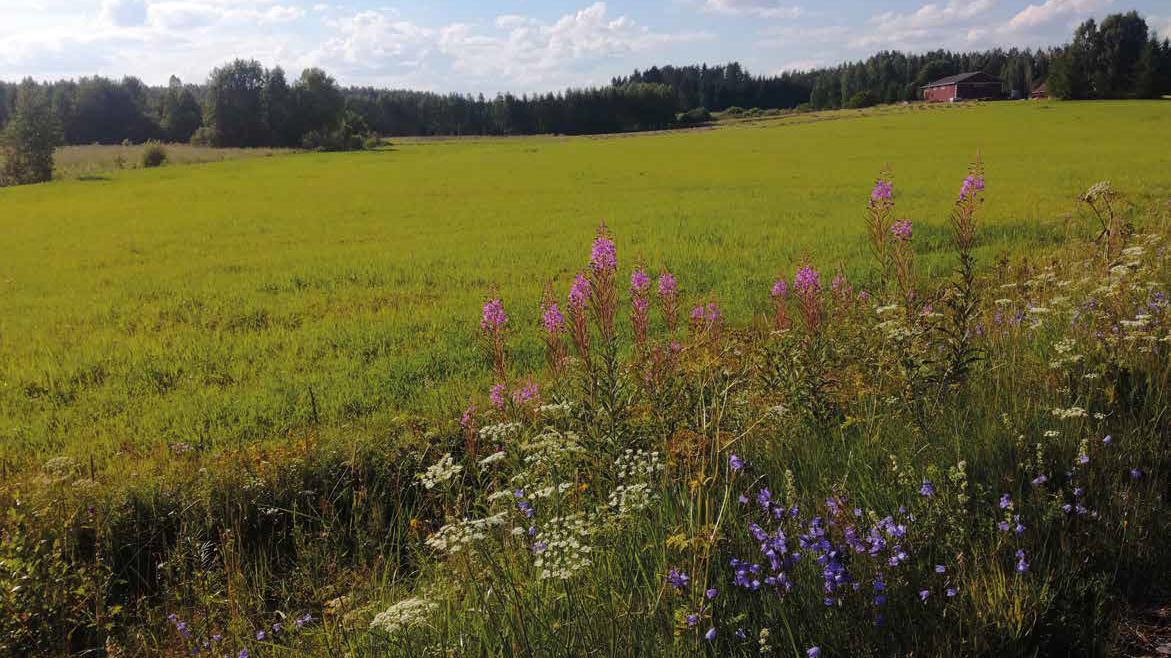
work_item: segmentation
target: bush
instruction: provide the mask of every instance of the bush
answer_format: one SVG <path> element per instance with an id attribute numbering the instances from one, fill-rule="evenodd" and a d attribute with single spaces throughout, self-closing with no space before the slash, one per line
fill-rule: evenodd
<path id="1" fill-rule="evenodd" d="M 370 136 L 365 139 L 363 145 L 364 149 L 369 150 L 374 150 L 384 145 L 383 141 L 380 137 L 374 136 Z"/>
<path id="2" fill-rule="evenodd" d="M 862 91 L 851 97 L 846 106 L 849 109 L 858 109 L 871 107 L 877 104 L 878 100 L 875 94 L 870 91 Z"/>
<path id="3" fill-rule="evenodd" d="M 811 112 L 815 110 L 811 103 L 806 102 L 798 105 L 794 110 L 799 113 L 804 113 Z"/>
<path id="4" fill-rule="evenodd" d="M 705 107 L 698 107 L 681 114 L 678 118 L 679 123 L 683 125 L 695 125 L 709 122 L 713 119 L 710 113 Z"/>
<path id="5" fill-rule="evenodd" d="M 344 128 L 327 132 L 311 131 L 302 136 L 302 148 L 312 151 L 326 152 L 356 151 L 365 149 L 365 141 L 361 135 L 352 133 Z"/>
<path id="6" fill-rule="evenodd" d="M 203 147 L 210 147 L 214 142 L 214 130 L 211 128 L 206 126 L 202 126 L 195 131 L 190 139 L 190 143 L 192 146 Z"/>
<path id="7" fill-rule="evenodd" d="M 154 140 L 149 140 L 144 146 L 142 154 L 141 163 L 144 168 L 152 168 L 161 166 L 167 161 L 167 150 L 161 142 Z"/>

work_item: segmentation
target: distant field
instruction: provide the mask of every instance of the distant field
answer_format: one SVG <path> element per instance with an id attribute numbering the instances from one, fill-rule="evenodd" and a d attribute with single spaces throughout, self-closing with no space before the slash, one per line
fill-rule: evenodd
<path id="1" fill-rule="evenodd" d="M 869 258 L 860 219 L 876 172 L 888 163 L 895 173 L 900 212 L 914 219 L 921 264 L 940 272 L 947 214 L 971 157 L 980 152 L 987 166 L 988 195 L 980 256 L 986 265 L 1002 252 L 1030 251 L 1086 224 L 1068 221 L 1076 193 L 1105 178 L 1143 203 L 1171 200 L 1171 102 L 1104 102 L 1077 104 L 1014 103 L 926 108 L 915 106 L 747 121 L 723 128 L 612 139 L 555 137 L 406 141 L 376 152 L 234 159 L 207 166 L 125 171 L 97 166 L 102 175 L 0 191 L 0 219 L 7 249 L 0 263 L 0 450 L 8 464 L 26 464 L 57 454 L 149 453 L 175 441 L 209 449 L 298 432 L 312 420 L 311 392 L 322 424 L 345 432 L 373 432 L 401 411 L 455 412 L 488 377 L 472 336 L 483 297 L 503 296 L 518 335 L 536 327 L 539 283 L 553 277 L 562 296 L 575 269 L 584 265 L 592 232 L 603 219 L 618 238 L 622 273 L 639 257 L 655 270 L 666 264 L 679 276 L 683 292 L 715 290 L 726 315 L 741 323 L 766 307 L 769 282 L 804 259 L 862 278 Z M 538 342 L 516 337 L 516 357 L 538 364 Z M 68 171 L 73 154 L 66 149 L 59 166 Z"/>
<path id="2" fill-rule="evenodd" d="M 109 171 L 140 168 L 143 145 L 88 145 L 84 146 L 67 146 L 59 148 L 55 154 L 55 177 L 67 179 L 99 176 Z M 167 144 L 166 147 L 169 165 L 206 163 L 245 158 L 264 157 L 290 153 L 290 149 L 277 149 L 255 148 L 251 149 L 198 147 L 184 144 Z"/>

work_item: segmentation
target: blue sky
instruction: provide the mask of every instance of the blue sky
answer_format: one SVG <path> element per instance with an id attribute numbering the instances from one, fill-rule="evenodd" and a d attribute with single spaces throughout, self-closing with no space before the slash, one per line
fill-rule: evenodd
<path id="1" fill-rule="evenodd" d="M 756 74 L 856 60 L 880 49 L 924 50 L 939 47 L 961 50 L 1013 45 L 1042 46 L 1064 42 L 1081 19 L 1137 8 L 1162 35 L 1171 35 L 1171 0 L 901 0 L 894 2 L 807 0 L 520 0 L 505 2 L 465 0 L 119 0 L 0 0 L 0 79 L 74 77 L 84 75 L 136 75 L 151 83 L 164 83 L 172 73 L 187 81 L 203 81 L 211 68 L 235 57 L 256 58 L 267 66 L 282 65 L 293 77 L 307 66 L 322 66 L 343 83 L 492 94 L 498 91 L 534 92 L 605 83 L 614 75 L 655 64 L 739 61 Z"/>

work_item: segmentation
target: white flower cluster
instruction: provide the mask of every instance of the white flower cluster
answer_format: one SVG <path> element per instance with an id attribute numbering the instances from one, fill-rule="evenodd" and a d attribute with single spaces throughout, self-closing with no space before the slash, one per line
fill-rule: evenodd
<path id="1" fill-rule="evenodd" d="M 524 462 L 528 471 L 533 474 L 542 474 L 559 470 L 572 473 L 572 469 L 561 469 L 571 465 L 574 460 L 585 452 L 579 441 L 579 437 L 573 432 L 563 433 L 549 427 L 532 441 L 521 447 L 525 453 Z"/>
<path id="2" fill-rule="evenodd" d="M 638 483 L 629 485 L 619 484 L 610 494 L 608 503 L 613 513 L 620 517 L 631 516 L 647 508 L 656 499 L 648 483 Z"/>
<path id="3" fill-rule="evenodd" d="M 640 450 L 627 449 L 616 461 L 617 477 L 620 481 L 639 481 L 652 477 L 663 470 L 663 464 L 658 451 L 651 452 Z"/>
<path id="4" fill-rule="evenodd" d="M 491 528 L 501 526 L 507 523 L 508 512 L 502 512 L 486 518 L 473 520 L 465 519 L 458 522 L 445 525 L 437 532 L 426 539 L 426 544 L 434 549 L 454 555 L 468 548 L 473 542 L 485 540 L 487 533 Z"/>
<path id="5" fill-rule="evenodd" d="M 450 452 L 442 458 L 435 464 L 429 467 L 424 473 L 419 476 L 425 489 L 431 489 L 438 485 L 447 483 L 455 476 L 461 472 L 463 467 L 459 464 L 455 464 Z"/>
<path id="6" fill-rule="evenodd" d="M 1066 409 L 1056 408 L 1052 410 L 1052 414 L 1060 419 L 1064 420 L 1087 417 L 1088 413 L 1085 409 L 1078 407 L 1073 407 Z"/>
<path id="7" fill-rule="evenodd" d="M 479 430 L 479 434 L 480 438 L 490 441 L 499 442 L 520 431 L 521 427 L 520 423 L 513 422 L 511 423 L 502 423 L 485 426 Z"/>
<path id="8" fill-rule="evenodd" d="M 478 463 L 481 468 L 486 467 L 498 462 L 506 458 L 507 454 L 505 451 L 499 451 L 480 460 Z"/>
<path id="9" fill-rule="evenodd" d="M 537 411 L 542 414 L 550 416 L 566 416 L 570 414 L 573 406 L 571 401 L 567 401 L 560 403 L 555 403 L 538 406 Z"/>
<path id="10" fill-rule="evenodd" d="M 69 457 L 61 456 L 48 459 L 44 465 L 44 469 L 48 474 L 57 476 L 66 475 L 75 469 L 77 465 L 77 461 Z"/>
<path id="11" fill-rule="evenodd" d="M 534 565 L 541 579 L 569 580 L 592 563 L 590 558 L 591 548 L 584 542 L 593 529 L 581 512 L 572 515 L 551 518 L 536 536 L 532 549 L 537 556 Z"/>
<path id="12" fill-rule="evenodd" d="M 415 597 L 401 601 L 375 616 L 371 622 L 370 628 L 380 630 L 390 635 L 395 635 L 402 631 L 424 623 L 428 617 L 438 606 L 434 603 Z"/>

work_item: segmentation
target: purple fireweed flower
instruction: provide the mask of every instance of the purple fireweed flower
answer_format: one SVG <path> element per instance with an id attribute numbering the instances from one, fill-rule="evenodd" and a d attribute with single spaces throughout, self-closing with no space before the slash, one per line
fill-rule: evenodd
<path id="1" fill-rule="evenodd" d="M 838 273 L 834 278 L 831 283 L 831 290 L 837 293 L 844 287 L 848 285 L 846 278 L 842 274 Z"/>
<path id="2" fill-rule="evenodd" d="M 468 407 L 463 414 L 460 421 L 461 427 L 465 429 L 471 429 L 474 422 L 475 406 L 473 402 Z"/>
<path id="3" fill-rule="evenodd" d="M 575 279 L 571 287 L 568 297 L 569 306 L 574 309 L 580 310 L 586 307 L 589 297 L 591 288 L 589 280 L 582 274 L 578 274 Z"/>
<path id="4" fill-rule="evenodd" d="M 706 306 L 704 316 L 705 320 L 710 323 L 714 323 L 720 319 L 720 313 L 717 304 L 714 302 L 709 302 Z"/>
<path id="5" fill-rule="evenodd" d="M 564 317 L 555 301 L 544 310 L 543 319 L 543 323 L 545 330 L 548 335 L 553 335 L 561 331 L 564 325 Z"/>
<path id="6" fill-rule="evenodd" d="M 660 297 L 667 298 L 673 298 L 677 293 L 678 288 L 677 283 L 673 275 L 668 272 L 663 272 L 660 276 L 658 282 L 658 293 Z"/>
<path id="7" fill-rule="evenodd" d="M 743 460 L 733 453 L 729 458 L 729 464 L 730 468 L 733 472 L 737 472 L 743 469 L 744 464 Z"/>
<path id="8" fill-rule="evenodd" d="M 490 390 L 490 400 L 495 407 L 499 410 L 503 410 L 505 401 L 504 395 L 505 391 L 505 385 L 502 383 L 497 383 L 492 386 Z"/>
<path id="9" fill-rule="evenodd" d="M 968 175 L 964 180 L 961 188 L 960 195 L 961 200 L 972 196 L 976 193 L 985 190 L 984 179 L 980 176 Z"/>
<path id="10" fill-rule="evenodd" d="M 650 278 L 642 268 L 638 268 L 633 271 L 631 278 L 631 289 L 632 293 L 641 293 L 646 291 L 650 285 Z"/>
<path id="11" fill-rule="evenodd" d="M 934 495 L 935 491 L 933 485 L 933 484 L 930 480 L 924 479 L 919 494 L 924 497 L 928 497 Z"/>
<path id="12" fill-rule="evenodd" d="M 590 262 L 590 266 L 595 272 L 612 271 L 617 268 L 616 249 L 614 242 L 606 237 L 599 237 L 594 240 L 591 253 Z"/>
<path id="13" fill-rule="evenodd" d="M 516 404 L 521 405 L 525 404 L 537 398 L 539 394 L 539 386 L 534 382 L 530 380 L 523 385 L 521 389 L 513 392 L 513 400 Z"/>
<path id="14" fill-rule="evenodd" d="M 771 296 L 778 299 L 787 297 L 789 293 L 788 284 L 785 279 L 778 279 L 774 284 L 771 291 Z"/>
<path id="15" fill-rule="evenodd" d="M 877 180 L 871 196 L 871 201 L 890 200 L 893 196 L 893 184 L 891 181 Z"/>
<path id="16" fill-rule="evenodd" d="M 705 595 L 708 600 L 715 599 L 718 594 L 718 590 L 713 588 L 706 590 Z"/>
<path id="17" fill-rule="evenodd" d="M 693 310 L 690 317 L 694 320 L 700 320 L 704 318 L 704 310 L 703 306 L 696 306 Z"/>
<path id="18" fill-rule="evenodd" d="M 896 222 L 892 225 L 890 230 L 895 239 L 900 242 L 911 242 L 913 234 L 912 224 L 910 220 L 905 219 Z"/>
<path id="19" fill-rule="evenodd" d="M 1032 480 L 1031 483 L 1034 486 L 1040 486 L 1046 483 L 1048 480 L 1047 475 L 1041 474 Z"/>
<path id="20" fill-rule="evenodd" d="M 863 290 L 859 293 L 857 297 L 860 302 L 865 302 L 869 300 L 871 296 L 868 291 Z"/>
<path id="21" fill-rule="evenodd" d="M 671 569 L 667 577 L 667 582 L 677 589 L 682 589 L 688 586 L 690 582 L 690 578 L 686 574 L 675 569 Z"/>
<path id="22" fill-rule="evenodd" d="M 494 299 L 484 303 L 481 327 L 487 331 L 492 331 L 501 328 L 509 322 L 505 312 L 501 299 Z"/>
<path id="23" fill-rule="evenodd" d="M 798 270 L 794 279 L 793 288 L 803 295 L 810 295 L 818 293 L 821 289 L 820 278 L 820 273 L 815 269 L 808 267 L 803 267 Z"/>
<path id="24" fill-rule="evenodd" d="M 712 626 L 705 634 L 705 639 L 710 642 L 714 640 L 716 636 L 716 629 Z"/>

